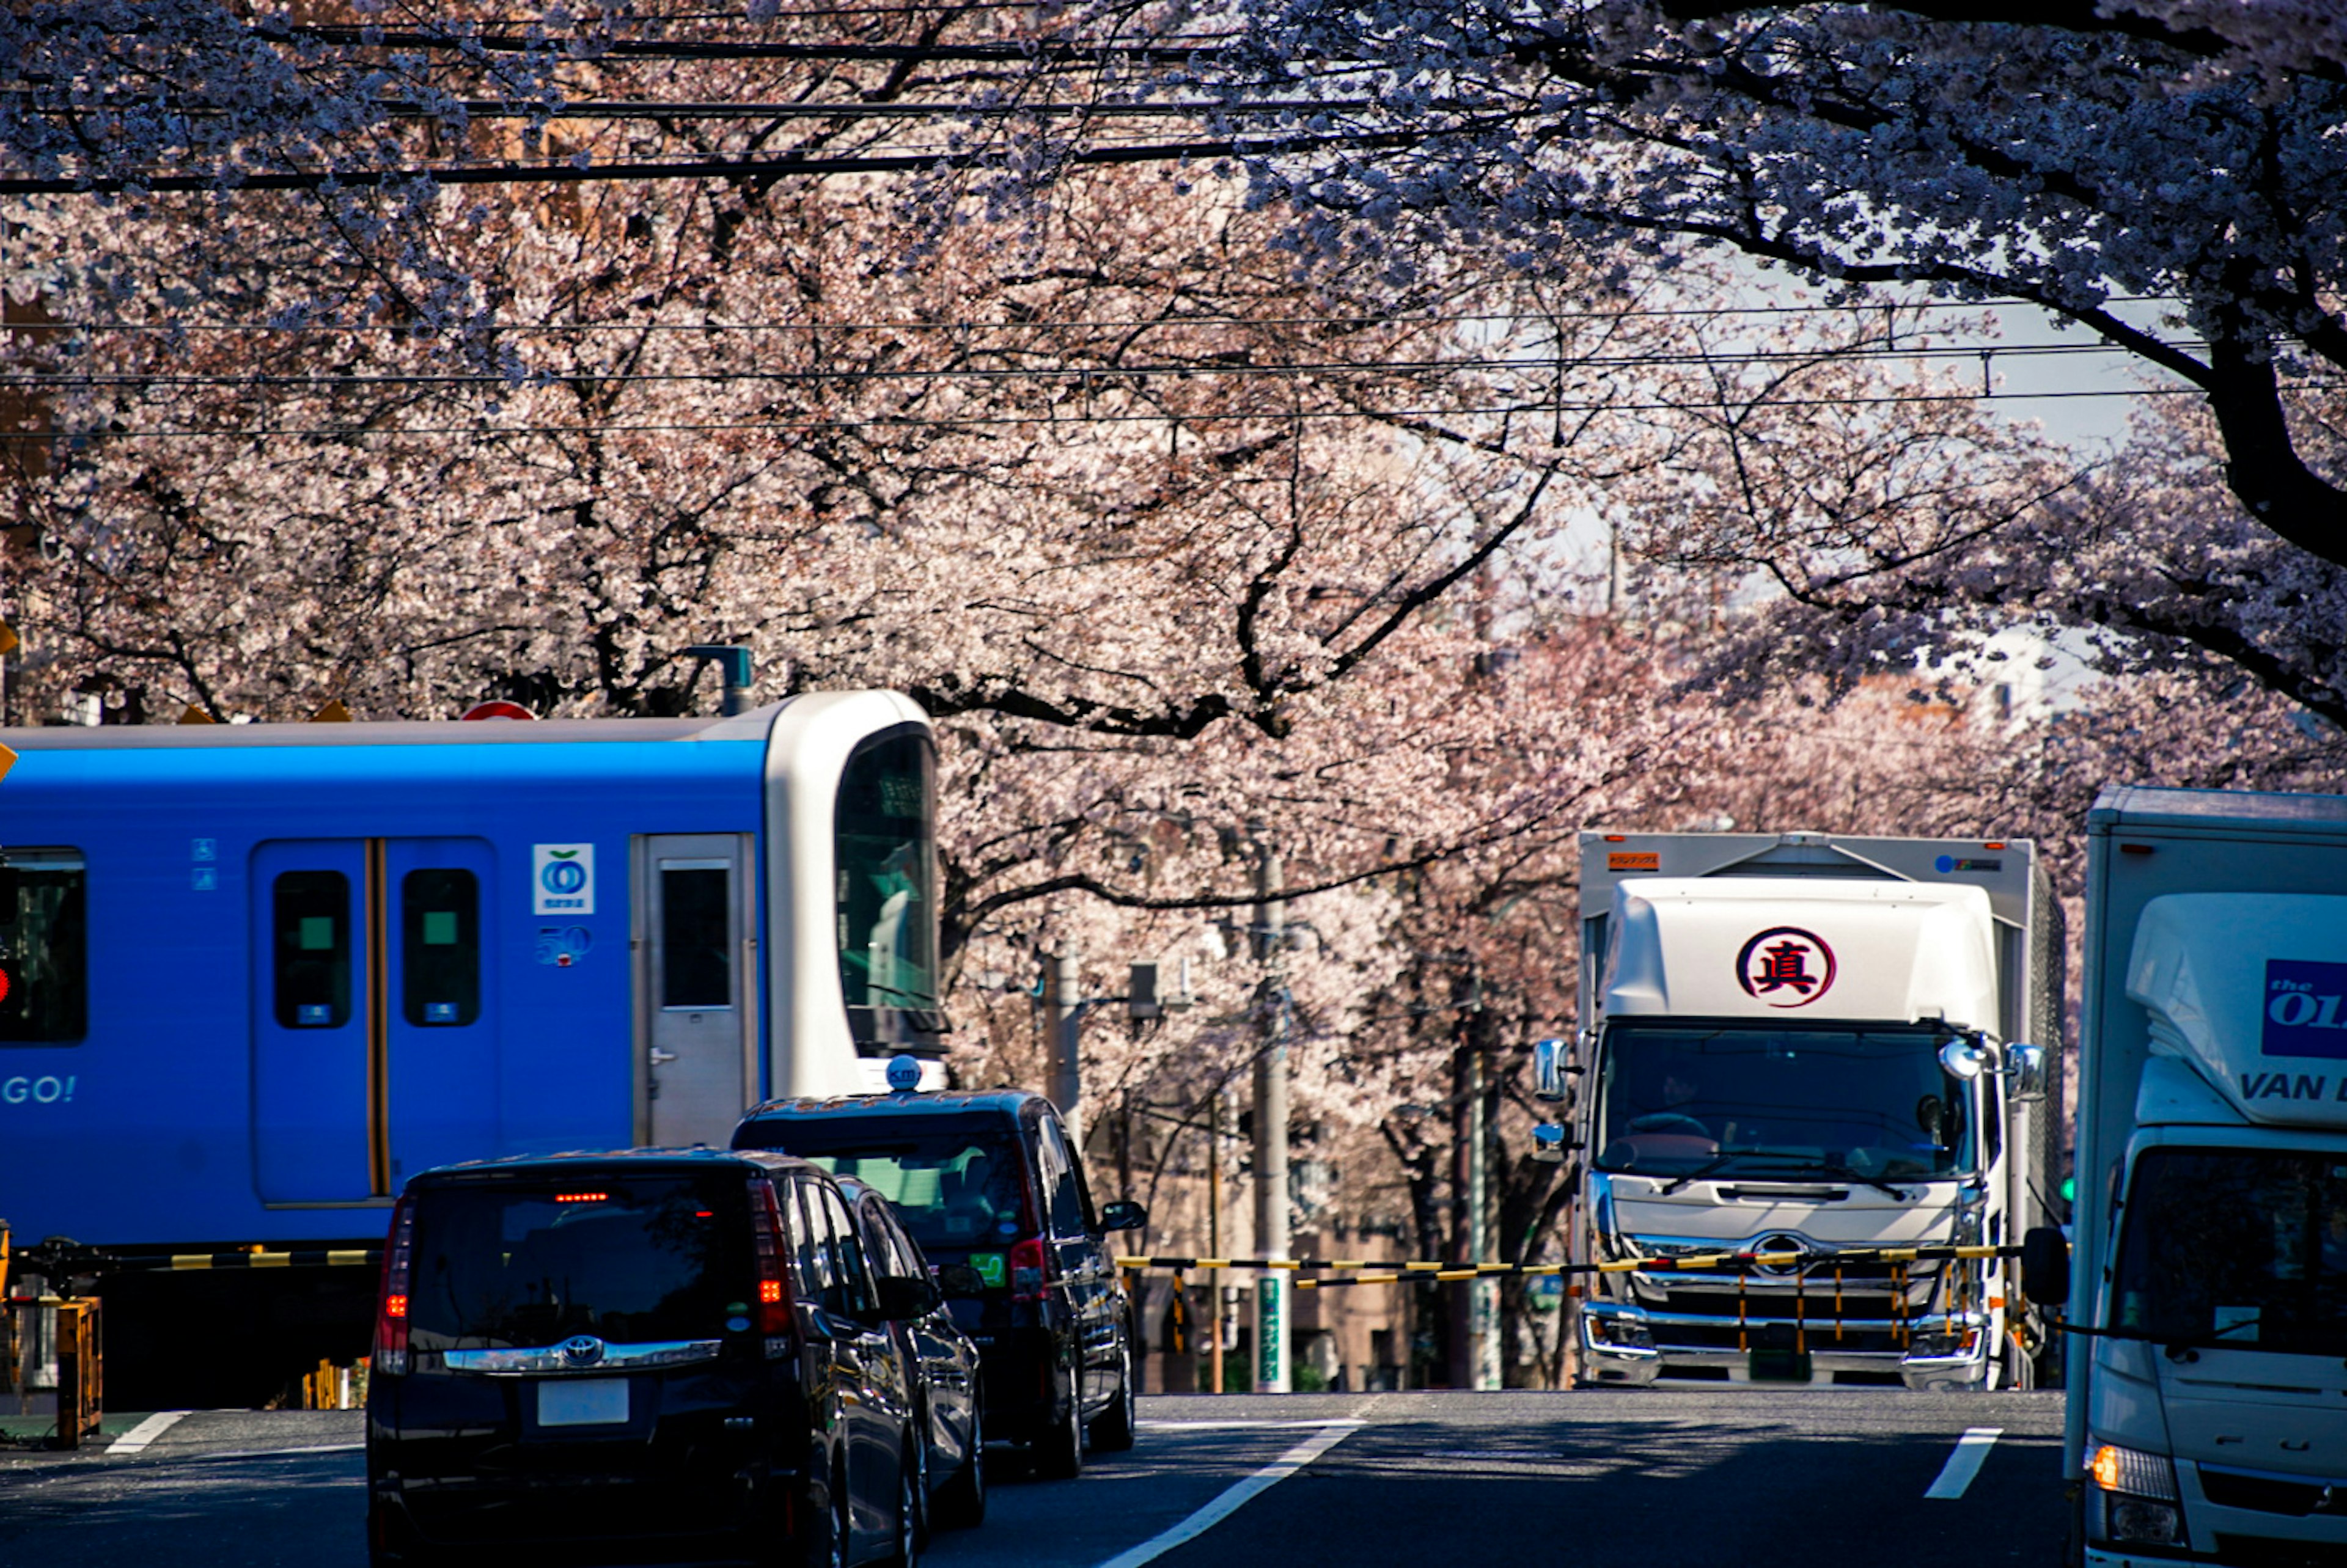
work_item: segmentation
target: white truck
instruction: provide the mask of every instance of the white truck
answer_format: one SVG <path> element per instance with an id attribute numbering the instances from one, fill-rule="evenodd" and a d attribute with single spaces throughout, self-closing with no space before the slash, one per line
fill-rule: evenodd
<path id="1" fill-rule="evenodd" d="M 1563 1124 L 1543 1129 L 1548 1157 L 1582 1150 L 1570 1257 L 1578 1266 L 1751 1252 L 1773 1260 L 1743 1267 L 1581 1273 L 1569 1296 L 1583 1384 L 1646 1384 L 1659 1378 L 1972 1389 L 2036 1386 L 2049 1372 L 2043 1327 L 2017 1297 L 2004 1258 L 1870 1261 L 1869 1248 L 1999 1247 L 2061 1217 L 2057 1036 L 2064 958 L 2060 909 L 2029 842 L 1783 835 L 1585 833 L 1582 837 L 1579 1034 L 1536 1048 L 1539 1092 L 1573 1105 Z"/>
<path id="2" fill-rule="evenodd" d="M 2240 1568 L 2347 1563 L 2347 798 L 2127 789 L 2106 791 L 2088 818 L 2087 911 L 2075 1220 L 2070 1250 L 2052 1230 L 2026 1237 L 2022 1268 L 2028 1295 L 2070 1318 L 2067 1471 L 2076 1509 L 2069 1563 L 2114 1568 L 2217 1563 Z"/>

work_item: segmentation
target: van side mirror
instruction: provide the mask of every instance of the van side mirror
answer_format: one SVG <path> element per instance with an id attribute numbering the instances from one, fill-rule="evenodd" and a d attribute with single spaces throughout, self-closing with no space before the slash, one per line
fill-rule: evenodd
<path id="1" fill-rule="evenodd" d="M 2058 1228 L 2040 1225 L 2027 1230 L 2023 1240 L 2020 1265 L 2022 1292 L 2033 1302 L 2046 1307 L 2065 1307 L 2070 1292 L 2070 1263 L 2068 1244 Z"/>
<path id="2" fill-rule="evenodd" d="M 936 1284 L 944 1296 L 949 1299 L 975 1299 L 983 1296 L 987 1287 L 984 1276 L 974 1267 L 966 1264 L 947 1264 L 939 1266 L 935 1272 Z"/>
<path id="3" fill-rule="evenodd" d="M 944 1297 L 938 1286 L 928 1279 L 898 1276 L 881 1276 L 877 1281 L 879 1317 L 889 1321 L 906 1321 L 925 1316 L 940 1305 Z"/>
<path id="4" fill-rule="evenodd" d="M 1566 1040 L 1552 1038 L 1535 1041 L 1533 1048 L 1533 1091 L 1535 1098 L 1547 1102 L 1562 1102 L 1569 1097 L 1568 1074 L 1574 1070 L 1569 1061 L 1569 1043 Z"/>
<path id="5" fill-rule="evenodd" d="M 1105 1232 L 1117 1232 L 1142 1228 L 1148 1224 L 1148 1211 L 1143 1204 L 1130 1200 L 1116 1200 L 1104 1204 L 1100 1213 L 1101 1227 Z"/>

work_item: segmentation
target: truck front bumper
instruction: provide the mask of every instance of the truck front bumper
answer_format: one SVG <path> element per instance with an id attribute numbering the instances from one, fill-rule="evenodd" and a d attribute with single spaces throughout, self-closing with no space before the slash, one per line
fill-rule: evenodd
<path id="1" fill-rule="evenodd" d="M 1789 1318 L 1748 1317 L 1739 1323 L 1696 1314 L 1653 1312 L 1613 1303 L 1587 1303 L 1579 1314 L 1583 1379 L 1591 1384 L 1641 1387 L 1675 1375 L 1735 1382 L 1832 1382 L 1836 1373 L 1858 1374 L 1868 1383 L 1893 1378 L 1916 1391 L 1965 1391 L 1986 1387 L 1991 1335 L 1985 1323 L 1940 1317 L 1920 1319 L 1911 1325 L 1845 1320 L 1839 1339 L 1903 1333 L 1911 1344 L 1905 1350 L 1860 1349 L 1838 1342 L 1834 1325 Z"/>

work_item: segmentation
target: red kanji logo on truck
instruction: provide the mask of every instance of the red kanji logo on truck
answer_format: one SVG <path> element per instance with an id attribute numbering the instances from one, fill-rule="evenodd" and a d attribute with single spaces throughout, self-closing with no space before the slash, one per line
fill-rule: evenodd
<path id="1" fill-rule="evenodd" d="M 1830 946 L 1813 933 L 1798 927 L 1777 927 L 1758 933 L 1745 943 L 1737 957 L 1737 979 L 1745 992 L 1776 1009 L 1802 1007 L 1821 998 L 1831 988 L 1839 968 Z"/>

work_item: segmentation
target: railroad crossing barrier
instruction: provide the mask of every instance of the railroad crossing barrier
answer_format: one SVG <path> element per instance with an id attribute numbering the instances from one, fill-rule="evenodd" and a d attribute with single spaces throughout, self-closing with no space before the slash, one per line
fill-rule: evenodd
<path id="1" fill-rule="evenodd" d="M 97 1298 L 47 1298 L 40 1303 L 56 1310 L 58 1378 L 56 1391 L 56 1445 L 65 1450 L 77 1450 L 85 1438 L 97 1436 L 101 1426 L 103 1381 L 101 1303 Z"/>
<path id="2" fill-rule="evenodd" d="M 382 1249 L 300 1249 L 285 1251 L 269 1251 L 255 1249 L 207 1253 L 162 1255 L 107 1259 L 101 1271 L 108 1273 L 349 1266 L 375 1267 L 382 1263 Z"/>
<path id="3" fill-rule="evenodd" d="M 1819 1310 L 1814 1321 L 1817 1332 L 1843 1336 L 1845 1273 L 1853 1266 L 1887 1266 L 1891 1272 L 1892 1343 L 1902 1348 L 1911 1346 L 1915 1333 L 1953 1310 L 1952 1297 L 1964 1288 L 1961 1276 L 1951 1290 L 1951 1270 L 1942 1269 L 1932 1282 L 1932 1300 L 1943 1316 L 1934 1319 L 1930 1305 L 1920 1314 L 1908 1307 L 1909 1266 L 1919 1262 L 1964 1262 L 2020 1256 L 2018 1245 L 1849 1248 L 1833 1252 L 1739 1252 L 1633 1258 L 1579 1264 L 1480 1264 L 1347 1259 L 1211 1258 L 1155 1256 L 1118 1258 L 1121 1269 L 1171 1269 L 1179 1281 L 1187 1269 L 1248 1269 L 1298 1273 L 1295 1287 L 1306 1290 L 1508 1277 L 1563 1276 L 1628 1273 L 1732 1273 L 1736 1276 L 1737 1348 L 1750 1349 L 1753 1329 L 1774 1327 L 1774 1320 L 1751 1318 L 1747 1303 L 1752 1270 L 1774 1267 L 1790 1269 L 1766 1281 L 1771 1286 L 1791 1286 L 1794 1316 L 1789 1327 L 1796 1354 L 1805 1349 L 1811 1321 L 1808 1295 L 1813 1272 L 1820 1294 L 1830 1285 L 1830 1311 Z M 2006 1325 L 2017 1342 L 2025 1344 L 2020 1322 Z M 2001 1298 L 1990 1297 L 1991 1307 L 2004 1306 Z"/>
<path id="4" fill-rule="evenodd" d="M 1491 1277 L 1556 1276 L 1630 1272 L 1735 1271 L 1809 1264 L 1835 1266 L 2019 1257 L 2019 1245 L 1947 1245 L 1893 1248 L 1853 1248 L 1832 1252 L 1728 1253 L 1614 1260 L 1583 1264 L 1479 1264 L 1389 1260 L 1225 1258 L 1163 1256 L 1119 1257 L 1117 1266 L 1127 1269 L 1235 1269 L 1354 1274 L 1343 1279 L 1298 1278 L 1298 1289 L 1330 1288 L 1357 1285 L 1458 1281 Z"/>

